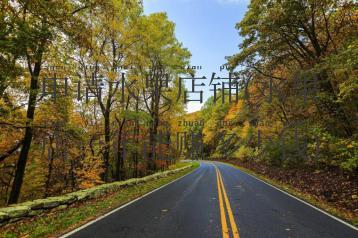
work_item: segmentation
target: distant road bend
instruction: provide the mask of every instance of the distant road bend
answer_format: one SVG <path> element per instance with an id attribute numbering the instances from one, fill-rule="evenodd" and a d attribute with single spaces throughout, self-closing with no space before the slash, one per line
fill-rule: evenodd
<path id="1" fill-rule="evenodd" d="M 311 206 L 231 166 L 216 162 L 201 162 L 201 166 L 197 170 L 135 201 L 113 211 L 105 216 L 77 229 L 62 237 L 83 238 L 163 238 L 201 238 L 219 237 L 228 238 L 279 238 L 283 237 L 288 238 L 358 238 L 358 229 Z"/>

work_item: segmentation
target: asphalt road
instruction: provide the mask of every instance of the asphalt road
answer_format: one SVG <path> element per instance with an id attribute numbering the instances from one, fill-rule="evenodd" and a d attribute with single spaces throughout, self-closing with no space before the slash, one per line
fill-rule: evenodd
<path id="1" fill-rule="evenodd" d="M 264 238 L 298 237 L 307 238 L 358 238 L 358 231 L 266 184 L 230 166 L 219 163 L 202 162 L 200 168 L 180 179 L 152 193 L 69 235 L 74 238 L 149 238 L 153 237 L 158 238 L 201 238 L 219 237 Z"/>

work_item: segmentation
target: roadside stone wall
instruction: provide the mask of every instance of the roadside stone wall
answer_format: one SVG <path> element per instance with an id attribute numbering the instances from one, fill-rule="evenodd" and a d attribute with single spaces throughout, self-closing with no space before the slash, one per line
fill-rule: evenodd
<path id="1" fill-rule="evenodd" d="M 99 185 L 91 188 L 70 193 L 60 196 L 53 197 L 49 197 L 44 199 L 39 199 L 22 203 L 16 204 L 6 207 L 0 209 L 0 227 L 10 222 L 15 222 L 20 220 L 26 217 L 36 216 L 41 214 L 52 209 L 58 209 L 58 210 L 67 208 L 67 206 L 78 202 L 90 199 L 97 198 L 109 193 L 115 192 L 124 187 L 132 186 L 138 184 L 143 183 L 165 177 L 171 174 L 177 173 L 193 166 L 194 165 L 189 165 L 184 167 L 172 170 L 161 172 L 156 173 L 145 177 L 139 178 L 133 178 L 125 181 L 121 181 Z"/>

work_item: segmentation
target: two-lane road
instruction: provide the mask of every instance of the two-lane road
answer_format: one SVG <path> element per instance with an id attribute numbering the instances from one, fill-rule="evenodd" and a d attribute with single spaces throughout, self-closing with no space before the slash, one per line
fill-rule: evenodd
<path id="1" fill-rule="evenodd" d="M 173 238 L 177 237 L 184 238 L 235 237 L 246 238 L 253 237 L 264 238 L 269 237 L 278 238 L 282 237 L 323 238 L 351 238 L 358 237 L 358 230 L 351 227 L 264 183 L 228 165 L 217 163 L 202 162 L 200 168 L 186 176 L 126 206 L 91 224 L 81 228 L 65 236 L 76 238 L 138 238 L 142 237 L 151 238 Z"/>

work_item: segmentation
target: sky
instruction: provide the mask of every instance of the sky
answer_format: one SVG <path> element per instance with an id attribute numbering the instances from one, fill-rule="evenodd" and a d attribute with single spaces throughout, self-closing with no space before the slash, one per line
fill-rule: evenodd
<path id="1" fill-rule="evenodd" d="M 192 55 L 191 62 L 191 66 L 201 66 L 202 70 L 197 70 L 195 77 L 201 77 L 206 76 L 207 80 L 198 82 L 199 83 L 204 82 L 207 86 L 203 87 L 197 87 L 197 91 L 204 90 L 204 101 L 214 94 L 208 86 L 211 76 L 214 71 L 218 77 L 228 77 L 227 71 L 223 70 L 220 73 L 220 66 L 226 63 L 225 56 L 233 55 L 239 51 L 238 45 L 241 41 L 238 32 L 234 26 L 243 18 L 250 0 L 144 0 L 144 13 L 147 14 L 158 12 L 166 12 L 168 16 L 169 20 L 173 21 L 176 25 L 175 33 L 178 40 L 183 43 L 184 47 L 188 48 Z M 199 102 L 189 102 L 186 109 L 189 113 L 199 110 L 203 104 Z M 185 84 L 187 88 L 191 85 L 191 81 L 187 79 Z M 194 94 L 190 99 L 199 99 Z"/>

